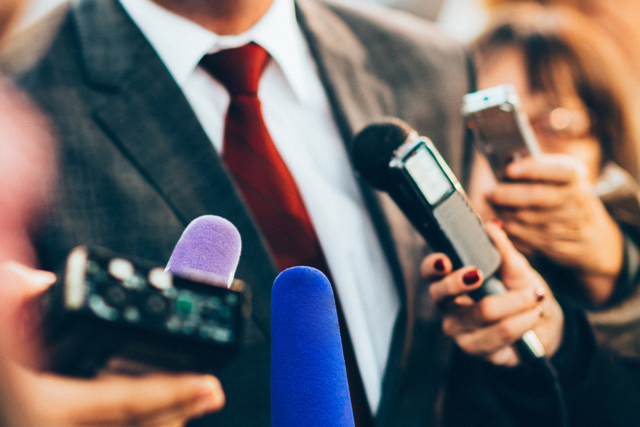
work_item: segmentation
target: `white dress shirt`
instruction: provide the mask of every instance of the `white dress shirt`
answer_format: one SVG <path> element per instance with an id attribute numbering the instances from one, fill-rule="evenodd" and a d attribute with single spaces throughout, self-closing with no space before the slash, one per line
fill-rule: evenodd
<path id="1" fill-rule="evenodd" d="M 387 361 L 394 324 L 399 310 L 399 298 L 390 270 L 350 165 L 345 147 L 337 128 L 325 91 L 305 39 L 296 20 L 293 0 L 275 0 L 266 15 L 247 32 L 236 36 L 219 36 L 157 5 L 150 0 L 120 0 L 124 7 L 154 48 L 183 92 L 216 149 L 222 152 L 223 128 L 229 97 L 224 87 L 197 65 L 205 54 L 254 42 L 266 49 L 272 57 L 262 75 L 258 92 L 266 125 L 277 148 L 295 179 L 314 225 L 330 269 L 338 297 L 342 306 L 369 404 L 375 415 L 380 399 L 382 381 Z"/>

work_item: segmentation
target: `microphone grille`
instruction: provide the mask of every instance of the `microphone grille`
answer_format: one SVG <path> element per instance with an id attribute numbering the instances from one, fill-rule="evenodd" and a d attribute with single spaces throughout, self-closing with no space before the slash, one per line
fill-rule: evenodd
<path id="1" fill-rule="evenodd" d="M 173 274 L 192 280 L 205 282 L 209 284 L 228 287 L 235 274 L 239 260 L 242 246 L 240 233 L 232 223 L 224 218 L 213 215 L 203 215 L 195 219 L 187 226 L 176 245 L 167 265 L 167 270 Z"/>
<path id="2" fill-rule="evenodd" d="M 353 427 L 354 423 L 345 364 L 334 296 L 330 283 L 323 273 L 311 267 L 292 267 L 282 272 L 276 279 L 272 289 L 271 320 L 271 414 L 273 427 Z"/>
<path id="3" fill-rule="evenodd" d="M 358 133 L 354 139 L 351 149 L 351 158 L 355 168 L 363 179 L 377 189 L 385 190 L 389 182 L 389 170 L 388 165 L 394 152 L 409 136 L 414 131 L 407 123 L 397 118 L 386 118 L 378 122 L 368 125 Z"/>

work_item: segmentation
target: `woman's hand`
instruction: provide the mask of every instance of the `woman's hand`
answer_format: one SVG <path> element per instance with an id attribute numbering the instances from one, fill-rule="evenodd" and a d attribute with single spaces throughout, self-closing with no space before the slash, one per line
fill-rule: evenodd
<path id="1" fill-rule="evenodd" d="M 224 406 L 225 398 L 220 382 L 214 376 L 194 374 L 153 374 L 137 377 L 106 375 L 91 379 L 76 379 L 43 372 L 38 369 L 41 356 L 36 318 L 29 309 L 31 301 L 50 286 L 56 279 L 52 273 L 35 270 L 14 262 L 5 262 L 0 265 L 0 350 L 0 367 L 7 381 L 3 385 L 19 407 L 19 411 L 35 426 L 130 426 L 183 426 L 189 419 L 220 410 Z"/>
<path id="2" fill-rule="evenodd" d="M 427 256 L 422 264 L 422 272 L 424 277 L 432 282 L 430 286 L 430 293 L 435 304 L 443 313 L 443 332 L 452 338 L 462 350 L 471 355 L 481 357 L 497 365 L 514 366 L 520 363 L 520 357 L 512 345 L 528 331 L 533 329 L 545 348 L 547 355 L 553 356 L 561 344 L 564 321 L 562 310 L 545 282 L 531 267 L 522 254 L 517 252 L 505 234 L 496 223 L 489 223 L 487 229 L 501 254 L 503 261 L 500 272 L 501 278 L 508 290 L 505 294 L 488 296 L 476 302 L 468 296 L 469 292 L 479 287 L 484 279 L 476 268 L 467 266 L 453 272 L 451 262 L 444 254 L 436 253 Z"/>
<path id="3" fill-rule="evenodd" d="M 554 154 L 545 154 L 538 157 L 530 157 L 511 163 L 507 169 L 509 181 L 497 183 L 483 196 L 504 225 L 504 229 L 519 250 L 527 255 L 542 255 L 557 264 L 575 270 L 578 278 L 585 286 L 584 293 L 591 302 L 596 305 L 605 303 L 611 296 L 623 265 L 623 237 L 621 231 L 593 190 L 585 165 L 573 156 Z"/>

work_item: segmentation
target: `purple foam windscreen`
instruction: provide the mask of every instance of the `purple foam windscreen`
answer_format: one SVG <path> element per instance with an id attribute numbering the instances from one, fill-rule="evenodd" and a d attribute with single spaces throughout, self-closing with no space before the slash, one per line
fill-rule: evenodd
<path id="1" fill-rule="evenodd" d="M 271 313 L 271 409 L 272 427 L 304 427 L 308 426 L 339 427 L 354 427 L 354 421 L 333 291 L 327 277 L 319 270 L 309 267 L 293 267 L 284 271 L 276 278 L 272 290 Z"/>
<path id="2" fill-rule="evenodd" d="M 174 249 L 166 268 L 167 271 L 177 276 L 218 286 L 229 287 L 234 278 L 235 272 L 239 261 L 241 249 L 241 239 L 240 234 L 234 225 L 229 221 L 221 217 L 212 215 L 205 215 L 196 218 L 186 227 Z"/>

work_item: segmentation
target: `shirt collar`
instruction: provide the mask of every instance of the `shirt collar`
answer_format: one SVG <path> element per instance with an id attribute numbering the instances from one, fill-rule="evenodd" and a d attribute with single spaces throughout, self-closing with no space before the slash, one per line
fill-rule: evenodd
<path id="1" fill-rule="evenodd" d="M 192 74 L 205 54 L 228 48 L 238 47 L 252 41 L 266 49 L 282 71 L 287 81 L 299 99 L 306 99 L 305 71 L 309 65 L 304 62 L 309 60 L 309 54 L 306 42 L 296 20 L 294 2 L 290 0 L 275 0 L 265 15 L 251 28 L 242 34 L 231 36 L 220 36 L 200 26 L 189 20 L 171 12 L 150 0 L 120 0 L 122 5 L 156 51 L 173 77 L 179 85 L 184 84 Z"/>

